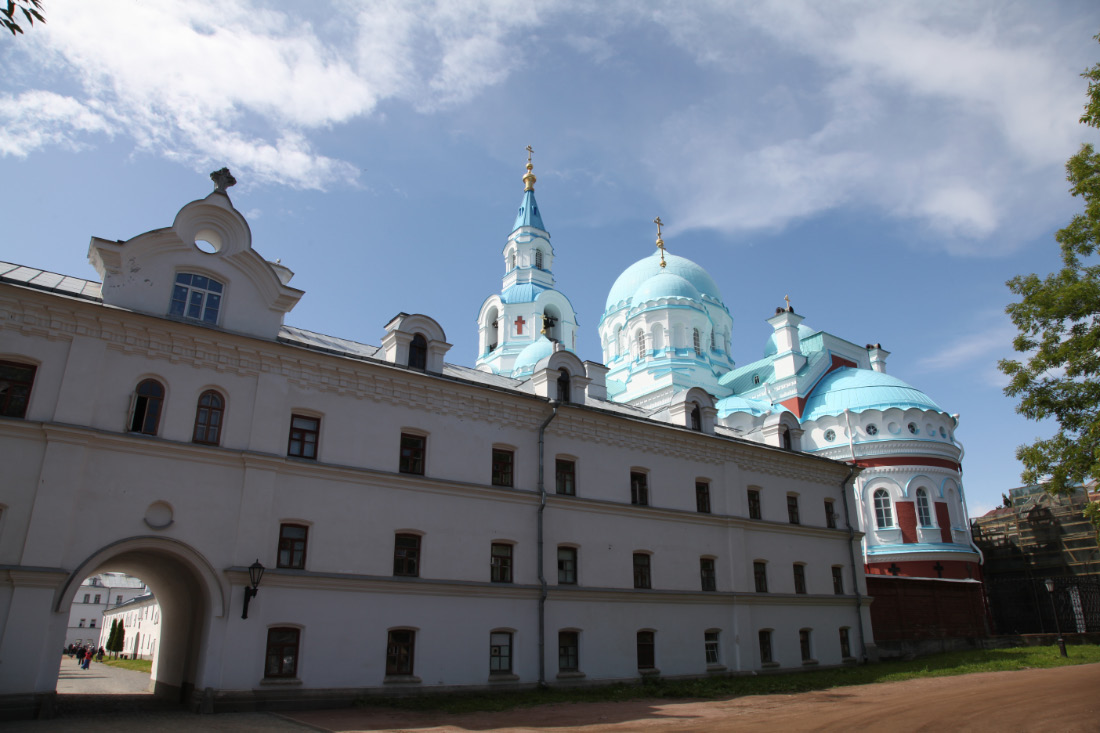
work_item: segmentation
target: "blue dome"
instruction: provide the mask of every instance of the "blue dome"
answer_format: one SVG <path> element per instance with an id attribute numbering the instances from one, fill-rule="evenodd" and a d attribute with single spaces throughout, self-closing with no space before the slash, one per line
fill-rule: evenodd
<path id="1" fill-rule="evenodd" d="M 668 272 L 661 272 L 645 281 L 632 296 L 632 304 L 638 304 L 662 298 L 685 298 L 700 301 L 701 296 L 698 290 L 686 279 L 676 274 Z"/>
<path id="2" fill-rule="evenodd" d="M 773 331 L 769 336 L 765 344 L 764 351 L 764 356 L 767 357 L 777 355 L 778 349 L 775 339 L 775 332 Z M 798 337 L 800 341 L 816 333 L 816 330 L 804 324 L 800 323 L 798 327 Z"/>
<path id="3" fill-rule="evenodd" d="M 672 274 L 684 279 L 702 296 L 721 302 L 721 297 L 716 283 L 704 269 L 688 259 L 672 254 L 665 253 L 666 267 L 661 267 L 660 252 L 655 250 L 654 254 L 639 261 L 630 266 L 617 278 L 610 291 L 605 306 L 605 314 L 621 302 L 630 300 L 646 281 L 656 276 Z"/>
<path id="4" fill-rule="evenodd" d="M 857 413 L 867 410 L 907 409 L 914 408 L 945 413 L 942 409 L 924 393 L 895 377 L 871 370 L 846 367 L 831 372 L 819 382 L 806 403 L 802 421 L 811 421 L 824 416 L 840 415 L 846 410 Z"/>
<path id="5" fill-rule="evenodd" d="M 518 354 L 513 366 L 512 375 L 516 376 L 533 372 L 538 362 L 554 353 L 554 342 L 550 341 L 545 335 L 540 335 L 536 340 L 527 346 Z"/>

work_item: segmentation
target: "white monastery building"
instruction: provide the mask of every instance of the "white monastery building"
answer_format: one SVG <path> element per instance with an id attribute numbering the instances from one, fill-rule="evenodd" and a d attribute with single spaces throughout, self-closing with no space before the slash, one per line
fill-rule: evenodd
<path id="1" fill-rule="evenodd" d="M 132 659 L 154 659 L 159 645 L 161 610 L 153 594 L 146 593 L 129 599 L 122 604 L 111 608 L 103 614 L 103 621 L 97 643 L 97 648 L 108 649 L 108 642 L 114 622 L 121 623 L 124 631 L 122 649 L 117 653 L 120 657 Z"/>
<path id="2" fill-rule="evenodd" d="M 71 604 L 64 647 L 74 644 L 78 646 L 98 644 L 104 613 L 148 591 L 142 580 L 119 573 L 107 573 L 95 574 L 83 581 Z"/>
<path id="3" fill-rule="evenodd" d="M 714 279 L 698 265 L 665 250 L 659 229 L 655 254 L 627 267 L 612 286 L 600 324 L 603 364 L 576 356 L 577 317 L 552 275 L 555 253 L 536 200 L 530 157 L 520 209 L 503 249 L 503 287 L 476 311 L 479 343 L 474 369 L 449 363 L 447 336 L 432 317 L 401 313 L 388 321 L 378 347 L 284 325 L 284 317 L 303 296 L 286 266 L 263 259 L 226 190 L 235 182 L 225 169 L 214 174 L 216 191 L 183 207 L 170 225 L 123 241 L 92 238 L 88 254 L 100 283 L 0 262 L 0 456 L 7 474 L 0 505 L 0 697 L 7 715 L 49 714 L 70 609 L 87 576 L 114 571 L 143 579 L 161 606 L 154 687 L 203 711 L 442 689 L 584 684 L 645 678 L 733 674 L 853 663 L 875 653 L 864 574 L 936 562 L 948 577 L 964 577 L 977 560 L 965 530 L 956 421 L 920 392 L 885 374 L 886 352 L 807 328 L 788 305 L 769 319 L 775 330 L 760 361 L 736 368 L 729 354 L 734 325 Z M 266 568 L 253 595 L 248 569 Z"/>

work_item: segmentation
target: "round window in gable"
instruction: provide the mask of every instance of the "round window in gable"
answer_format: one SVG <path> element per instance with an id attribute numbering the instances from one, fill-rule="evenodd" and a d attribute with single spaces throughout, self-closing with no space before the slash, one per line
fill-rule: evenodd
<path id="1" fill-rule="evenodd" d="M 825 440 L 831 442 L 836 439 L 836 434 L 834 430 L 830 429 L 825 432 L 824 436 Z"/>
<path id="2" fill-rule="evenodd" d="M 866 426 L 866 433 L 871 436 L 874 436 L 878 434 L 878 429 L 877 425 L 872 423 Z"/>
<path id="3" fill-rule="evenodd" d="M 211 230 L 207 229 L 198 232 L 195 236 L 194 245 L 202 252 L 208 254 L 213 254 L 219 252 L 223 246 L 222 240 L 218 233 Z"/>
<path id="4" fill-rule="evenodd" d="M 909 432 L 914 435 L 919 434 L 919 429 L 915 422 L 909 422 L 907 427 Z"/>

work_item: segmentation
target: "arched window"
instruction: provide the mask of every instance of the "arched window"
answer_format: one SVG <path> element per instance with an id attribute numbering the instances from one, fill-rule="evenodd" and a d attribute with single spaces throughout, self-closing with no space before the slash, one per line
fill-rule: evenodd
<path id="1" fill-rule="evenodd" d="M 694 403 L 690 415 L 690 426 L 693 431 L 702 431 L 701 411 L 698 403 Z"/>
<path id="2" fill-rule="evenodd" d="M 638 355 L 638 359 L 643 360 L 646 358 L 646 341 L 644 332 L 640 331 L 637 334 Z"/>
<path id="3" fill-rule="evenodd" d="M 792 450 L 792 441 L 790 431 L 785 425 L 781 429 L 781 444 L 783 449 L 788 450 Z"/>
<path id="4" fill-rule="evenodd" d="M 494 318 L 491 328 L 491 342 L 488 349 L 491 351 L 496 349 L 499 342 L 499 321 Z"/>
<path id="5" fill-rule="evenodd" d="M 222 396 L 217 391 L 209 390 L 201 395 L 198 401 L 193 434 L 193 442 L 211 445 L 218 445 L 220 441 L 224 403 Z"/>
<path id="6" fill-rule="evenodd" d="M 697 356 L 701 356 L 701 344 L 700 333 L 698 329 L 693 329 L 693 347 L 695 352 Z"/>
<path id="7" fill-rule="evenodd" d="M 559 402 L 569 402 L 571 399 L 571 393 L 570 376 L 567 370 L 561 369 L 559 373 L 559 377 L 557 381 L 557 398 Z"/>
<path id="8" fill-rule="evenodd" d="M 156 435 L 158 430 L 160 413 L 164 396 L 164 386 L 154 379 L 146 379 L 137 386 L 134 395 L 130 431 L 150 435 Z"/>
<path id="9" fill-rule="evenodd" d="M 408 366 L 412 368 L 421 369 L 425 369 L 427 360 L 427 343 L 423 335 L 418 333 L 413 336 L 409 348 Z"/>
<path id="10" fill-rule="evenodd" d="M 887 491 L 883 489 L 879 489 L 874 492 L 873 496 L 876 524 L 877 528 L 890 528 L 894 526 L 892 508 L 889 496 Z"/>
<path id="11" fill-rule="evenodd" d="M 614 355 L 617 357 L 623 355 L 623 341 L 622 334 L 623 330 L 621 326 L 617 326 L 615 332 L 615 348 Z"/>
<path id="12" fill-rule="evenodd" d="M 514 250 L 511 254 L 510 263 L 510 269 L 515 270 L 517 265 L 517 256 Z"/>
<path id="13" fill-rule="evenodd" d="M 541 249 L 536 249 L 535 254 L 535 268 L 541 270 L 543 267 L 543 254 Z"/>
<path id="14" fill-rule="evenodd" d="M 916 494 L 916 500 L 919 524 L 923 527 L 932 527 L 932 521 L 929 500 L 926 492 L 924 488 L 918 488 Z"/>
<path id="15" fill-rule="evenodd" d="M 712 351 L 716 350 L 716 341 L 715 332 L 712 330 L 710 333 L 710 350 Z"/>

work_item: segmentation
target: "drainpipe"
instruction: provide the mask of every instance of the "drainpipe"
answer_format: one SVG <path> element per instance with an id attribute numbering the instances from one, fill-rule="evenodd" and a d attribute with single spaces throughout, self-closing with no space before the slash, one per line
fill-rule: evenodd
<path id="1" fill-rule="evenodd" d="M 537 486 L 539 494 L 539 505 L 537 513 L 537 575 L 540 587 L 538 610 L 538 647 L 539 673 L 538 686 L 546 687 L 545 670 L 545 604 L 547 596 L 547 584 L 544 572 L 544 549 L 543 545 L 544 523 L 544 512 L 546 504 L 546 494 L 544 478 L 544 436 L 547 426 L 557 416 L 558 404 L 555 400 L 549 400 L 553 411 L 540 426 L 538 434 L 538 473 Z"/>
<path id="2" fill-rule="evenodd" d="M 851 453 L 851 463 L 848 475 L 842 482 L 841 486 L 845 515 L 845 521 L 849 536 L 848 547 L 853 570 L 853 584 L 856 598 L 857 622 L 862 661 L 867 662 L 867 653 L 864 627 L 862 617 L 862 596 L 858 584 L 858 576 L 856 570 L 856 558 L 853 544 L 855 531 L 852 525 L 850 517 L 848 495 L 848 482 L 853 479 L 857 469 L 849 412 L 845 409 L 845 416 L 848 430 L 849 442 Z"/>

